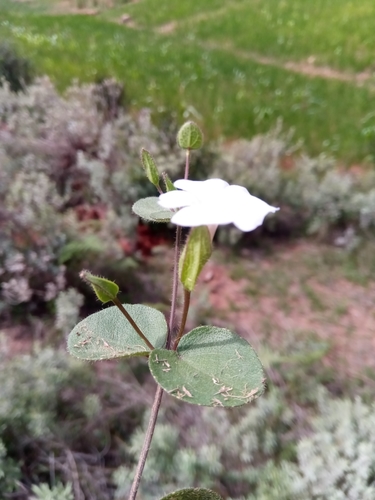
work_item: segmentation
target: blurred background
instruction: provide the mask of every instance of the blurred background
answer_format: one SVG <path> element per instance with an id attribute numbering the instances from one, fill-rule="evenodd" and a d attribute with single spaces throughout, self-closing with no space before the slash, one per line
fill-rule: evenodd
<path id="1" fill-rule="evenodd" d="M 92 363 L 77 362 L 66 353 L 66 337 L 77 321 L 102 307 L 77 274 L 84 268 L 118 282 L 123 302 L 149 304 L 168 314 L 174 228 L 143 224 L 130 210 L 138 198 L 157 194 L 144 177 L 139 157 L 141 146 L 152 152 L 159 169 L 175 180 L 183 175 L 185 155 L 176 145 L 176 131 L 185 120 L 194 119 L 205 131 L 205 147 L 192 155 L 191 178 L 219 177 L 242 186 L 281 210 L 256 231 L 244 235 L 231 226 L 219 228 L 213 258 L 204 269 L 193 296 L 188 328 L 208 323 L 231 328 L 255 346 L 267 373 L 267 392 L 254 403 L 231 411 L 190 406 L 166 396 L 139 496 L 142 500 L 151 500 L 186 486 L 209 487 L 231 500 L 375 499 L 375 318 L 372 305 L 375 291 L 375 3 L 371 0 L 277 0 L 201 0 L 197 2 L 165 0 L 0 0 L 0 498 L 23 500 L 119 500 L 127 497 L 155 389 L 144 360 Z"/>

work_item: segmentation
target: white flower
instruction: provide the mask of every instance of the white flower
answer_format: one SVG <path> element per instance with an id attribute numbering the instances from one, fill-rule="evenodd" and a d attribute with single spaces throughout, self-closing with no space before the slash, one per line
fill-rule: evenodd
<path id="1" fill-rule="evenodd" d="M 177 225 L 187 227 L 192 227 L 204 225 L 213 226 L 232 223 L 242 231 L 252 231 L 263 223 L 266 214 L 276 212 L 278 208 L 273 207 L 258 198 L 251 195 L 246 188 L 236 185 L 230 185 L 222 179 L 212 179 L 204 181 L 180 180 L 175 181 L 174 186 L 178 189 L 160 195 L 158 202 L 163 208 L 174 209 L 181 208 L 172 217 L 171 221 Z"/>

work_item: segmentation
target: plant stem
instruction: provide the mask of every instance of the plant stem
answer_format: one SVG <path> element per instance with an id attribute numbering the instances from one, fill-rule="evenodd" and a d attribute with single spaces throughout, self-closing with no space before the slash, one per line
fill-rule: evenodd
<path id="1" fill-rule="evenodd" d="M 174 255 L 173 274 L 172 290 L 171 307 L 170 315 L 169 320 L 169 328 L 166 346 L 167 350 L 170 348 L 174 326 L 177 304 L 178 278 L 178 265 L 180 248 L 181 236 L 182 230 L 180 226 L 177 226 L 176 231 L 176 235 Z"/>
<path id="2" fill-rule="evenodd" d="M 147 457 L 149 451 L 155 428 L 157 418 L 160 406 L 163 393 L 163 389 L 158 384 L 152 408 L 147 430 L 138 463 L 128 500 L 135 500 L 143 472 Z"/>
<path id="3" fill-rule="evenodd" d="M 158 414 L 160 408 L 163 391 L 162 387 L 158 385 L 155 396 L 145 437 L 131 489 L 128 500 L 135 500 L 136 498 L 147 457 L 149 451 L 155 428 Z M 172 296 L 171 301 L 171 310 L 169 320 L 169 328 L 166 345 L 166 349 L 170 349 L 176 314 L 178 285 L 178 268 L 180 247 L 182 230 L 178 225 L 176 231 L 173 271 Z M 185 290 L 184 307 L 182 321 L 179 330 L 178 336 L 175 343 L 176 347 L 183 333 L 185 327 L 190 301 L 190 293 Z M 125 315 L 132 325 L 141 336 L 145 342 L 149 345 L 144 336 L 117 298 L 115 303 Z M 186 155 L 185 174 L 184 178 L 187 179 L 189 174 L 189 168 L 190 150 L 186 150 Z"/>
<path id="4" fill-rule="evenodd" d="M 189 167 L 190 155 L 190 151 L 188 148 L 186 151 L 186 155 L 185 172 L 184 179 L 188 179 L 189 175 Z"/>
<path id="5" fill-rule="evenodd" d="M 183 313 L 181 322 L 178 334 L 173 346 L 173 350 L 176 350 L 181 339 L 183 335 L 185 327 L 189 309 L 190 303 L 191 292 L 185 289 L 184 290 L 184 300 Z"/>
<path id="6" fill-rule="evenodd" d="M 129 322 L 138 334 L 146 344 L 149 348 L 150 350 L 154 350 L 154 347 L 143 333 L 130 315 L 126 310 L 117 297 L 111 300 L 113 301 L 113 302 L 119 309 Z"/>
<path id="7" fill-rule="evenodd" d="M 182 319 L 178 334 L 173 346 L 173 350 L 177 350 L 176 349 L 181 338 L 182 337 L 186 322 L 188 312 L 190 303 L 190 292 L 187 292 L 187 290 L 184 290 L 184 306 Z M 189 175 L 190 151 L 188 148 L 186 151 L 186 159 L 185 166 L 184 179 L 188 179 Z M 178 250 L 178 254 L 175 253 L 174 276 L 174 283 L 177 282 L 177 271 L 178 261 L 179 247 Z M 178 237 L 181 238 L 181 227 L 178 226 L 177 231 Z M 173 323 L 170 327 L 170 336 L 173 327 Z M 166 347 L 169 348 L 170 347 L 171 339 L 169 339 L 169 345 Z M 177 292 L 177 285 L 175 291 L 173 288 L 173 292 Z"/>

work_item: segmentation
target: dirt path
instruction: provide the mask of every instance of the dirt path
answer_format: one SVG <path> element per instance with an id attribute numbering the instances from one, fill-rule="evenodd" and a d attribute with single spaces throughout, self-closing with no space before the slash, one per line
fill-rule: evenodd
<path id="1" fill-rule="evenodd" d="M 240 50 L 234 47 L 230 43 L 220 44 L 212 42 L 206 42 L 202 47 L 228 52 L 237 57 L 258 63 L 263 65 L 276 67 L 296 73 L 305 75 L 311 77 L 316 77 L 337 80 L 352 83 L 358 86 L 368 85 L 371 89 L 375 91 L 375 83 L 368 83 L 374 78 L 371 72 L 352 73 L 339 71 L 326 66 L 315 66 L 313 57 L 309 57 L 305 62 L 282 62 L 277 59 L 260 55 L 252 52 Z"/>
<path id="2" fill-rule="evenodd" d="M 336 70 L 326 66 L 315 66 L 315 56 L 308 57 L 306 61 L 298 62 L 292 61 L 282 62 L 276 58 L 263 56 L 254 52 L 250 51 L 241 50 L 235 47 L 228 42 L 224 43 L 218 43 L 210 41 L 206 41 L 201 43 L 202 48 L 206 48 L 228 52 L 237 57 L 255 62 L 263 65 L 276 67 L 311 77 L 317 77 L 327 79 L 332 79 L 355 84 L 358 86 L 362 86 L 372 80 L 371 89 L 375 91 L 375 85 L 374 76 L 370 71 L 365 71 L 358 73 L 354 73 Z M 244 6 L 246 6 L 246 2 L 232 3 L 228 2 L 225 7 L 209 12 L 198 14 L 182 21 L 171 21 L 154 29 L 156 33 L 167 35 L 172 34 L 181 26 L 187 22 L 199 22 L 215 18 L 224 14 L 230 9 L 240 9 Z"/>

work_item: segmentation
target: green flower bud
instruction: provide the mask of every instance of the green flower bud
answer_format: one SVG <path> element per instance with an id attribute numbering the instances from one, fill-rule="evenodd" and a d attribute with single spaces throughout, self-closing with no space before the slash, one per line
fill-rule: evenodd
<path id="1" fill-rule="evenodd" d="M 212 246 L 210 233 L 207 226 L 200 226 L 192 228 L 186 244 L 181 254 L 179 264 L 179 273 L 180 279 L 185 289 L 191 292 L 194 287 L 202 269 L 212 254 Z"/>
<path id="2" fill-rule="evenodd" d="M 200 149 L 203 144 L 203 134 L 201 130 L 195 122 L 189 121 L 184 124 L 180 129 L 177 136 L 177 142 L 179 146 L 183 149 L 191 150 L 192 149 Z"/>
<path id="3" fill-rule="evenodd" d="M 80 277 L 85 281 L 91 285 L 95 293 L 98 298 L 102 303 L 106 303 L 112 301 L 116 298 L 119 291 L 119 288 L 117 284 L 104 278 L 97 276 L 93 275 L 88 271 L 84 270 L 80 272 Z"/>

